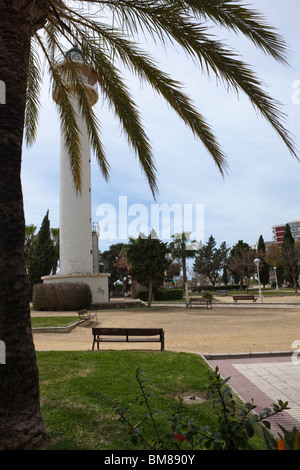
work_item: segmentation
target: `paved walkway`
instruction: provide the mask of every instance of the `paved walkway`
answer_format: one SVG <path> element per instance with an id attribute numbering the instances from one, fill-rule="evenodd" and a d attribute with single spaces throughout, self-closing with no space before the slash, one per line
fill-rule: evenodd
<path id="1" fill-rule="evenodd" d="M 257 406 L 256 410 L 259 414 L 264 408 L 272 408 L 272 403 L 277 403 L 278 399 L 284 401 L 288 401 L 290 409 L 270 418 L 271 429 L 274 433 L 281 432 L 278 423 L 287 429 L 291 429 L 295 426 L 300 428 L 300 364 L 298 356 L 289 356 L 285 355 L 281 356 L 273 355 L 258 357 L 236 357 L 214 358 L 211 355 L 206 358 L 209 363 L 214 369 L 217 365 L 223 378 L 231 377 L 229 383 L 233 390 L 241 397 L 244 402 L 253 402 Z"/>

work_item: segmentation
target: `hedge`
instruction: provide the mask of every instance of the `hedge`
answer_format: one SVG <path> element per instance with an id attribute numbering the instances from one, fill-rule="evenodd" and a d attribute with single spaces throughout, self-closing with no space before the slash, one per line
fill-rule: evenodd
<path id="1" fill-rule="evenodd" d="M 35 284 L 33 287 L 33 309 L 39 311 L 75 311 L 86 308 L 88 309 L 92 303 L 92 295 L 90 287 L 86 284 L 82 283 L 69 283 L 64 283 Z"/>
<path id="2" fill-rule="evenodd" d="M 161 289 L 163 290 L 159 290 L 154 293 L 154 300 L 156 301 L 171 300 L 175 300 L 182 299 L 183 297 L 183 289 Z M 148 291 L 138 291 L 137 296 L 140 300 L 145 301 L 149 300 L 148 299 Z"/>
<path id="3" fill-rule="evenodd" d="M 215 287 L 212 285 L 202 285 L 198 287 L 192 289 L 193 292 L 205 292 L 209 291 L 214 292 L 220 290 L 240 290 L 240 286 L 239 284 L 235 284 L 233 285 L 229 285 L 215 286 Z M 244 284 L 243 289 L 246 289 L 246 287 Z"/>
<path id="4" fill-rule="evenodd" d="M 154 299 L 157 300 L 178 300 L 183 298 L 183 289 L 161 289 L 163 290 L 158 290 L 154 295 Z"/>

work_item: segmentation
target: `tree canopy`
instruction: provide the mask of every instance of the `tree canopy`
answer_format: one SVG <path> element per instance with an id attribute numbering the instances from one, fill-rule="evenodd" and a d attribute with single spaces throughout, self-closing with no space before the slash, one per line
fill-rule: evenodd
<path id="1" fill-rule="evenodd" d="M 240 284 L 240 289 L 244 288 L 243 287 L 243 281 L 246 280 L 246 289 L 248 290 L 250 280 L 251 276 L 255 274 L 256 270 L 256 267 L 254 263 L 254 259 L 256 258 L 256 252 L 250 248 L 249 244 L 243 241 L 244 240 L 240 240 L 231 248 L 230 255 L 227 261 L 227 266 L 229 271 L 234 275 L 236 274 L 239 278 Z"/>
<path id="2" fill-rule="evenodd" d="M 230 249 L 226 246 L 226 242 L 222 242 L 219 248 L 216 247 L 216 242 L 212 234 L 209 238 L 207 243 L 197 251 L 195 255 L 194 270 L 197 274 L 202 274 L 208 277 L 213 286 L 215 286 L 219 276 L 220 272 L 225 266 L 225 264 L 229 250 Z"/>
<path id="3" fill-rule="evenodd" d="M 130 275 L 140 284 L 148 288 L 148 306 L 151 307 L 152 296 L 155 290 L 159 288 L 163 283 L 166 271 L 170 265 L 170 261 L 167 256 L 169 250 L 167 244 L 155 237 L 152 232 L 148 237 L 140 236 L 136 239 L 131 238 L 130 241 L 127 252 L 127 256 L 130 267 Z"/>

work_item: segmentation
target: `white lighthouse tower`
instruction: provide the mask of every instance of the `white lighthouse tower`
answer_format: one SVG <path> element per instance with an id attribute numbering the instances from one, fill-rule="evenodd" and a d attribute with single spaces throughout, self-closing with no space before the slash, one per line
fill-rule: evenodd
<path id="1" fill-rule="evenodd" d="M 80 194 L 74 187 L 69 155 L 65 143 L 65 137 L 62 129 L 60 140 L 60 271 L 58 275 L 43 277 L 43 282 L 83 282 L 90 285 L 93 297 L 93 303 L 105 302 L 109 300 L 108 283 L 109 274 L 99 274 L 99 268 L 95 260 L 98 254 L 98 242 L 94 243 L 96 232 L 92 230 L 91 199 L 91 158 L 90 141 L 86 125 L 81 113 L 78 100 L 73 92 L 71 83 L 68 78 L 67 63 L 64 58 L 56 63 L 56 69 L 68 87 L 70 99 L 76 115 L 77 125 L 80 132 L 81 157 L 82 161 L 81 166 L 82 181 Z M 66 53 L 68 59 L 76 63 L 77 68 L 86 87 L 90 107 L 98 102 L 98 93 L 96 88 L 97 78 L 95 73 L 89 65 L 85 63 L 79 49 L 75 46 Z M 54 88 L 53 97 L 56 101 L 56 92 Z"/>

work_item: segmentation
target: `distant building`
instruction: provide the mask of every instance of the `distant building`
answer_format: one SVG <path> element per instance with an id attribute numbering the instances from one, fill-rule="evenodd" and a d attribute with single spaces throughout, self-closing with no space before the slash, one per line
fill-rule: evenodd
<path id="1" fill-rule="evenodd" d="M 287 222 L 291 228 L 291 232 L 295 241 L 300 242 L 300 216 L 294 218 L 291 222 Z M 280 245 L 282 244 L 283 240 L 284 231 L 286 224 L 285 222 L 285 224 L 275 225 L 272 227 L 273 235 L 273 239 Z"/>

